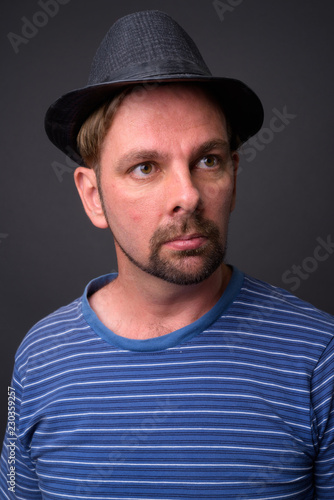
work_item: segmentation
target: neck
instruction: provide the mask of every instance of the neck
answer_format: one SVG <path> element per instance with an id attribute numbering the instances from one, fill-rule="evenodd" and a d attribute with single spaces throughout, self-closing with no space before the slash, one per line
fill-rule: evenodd
<path id="1" fill-rule="evenodd" d="M 230 268 L 223 263 L 209 278 L 198 284 L 184 286 L 172 284 L 150 275 L 137 268 L 131 270 L 123 265 L 119 266 L 119 275 L 115 280 L 92 296 L 90 300 L 91 306 L 103 323 L 115 333 L 125 337 L 139 339 L 151 338 L 169 333 L 192 323 L 209 311 L 218 301 L 225 289 L 230 279 L 232 272 Z"/>

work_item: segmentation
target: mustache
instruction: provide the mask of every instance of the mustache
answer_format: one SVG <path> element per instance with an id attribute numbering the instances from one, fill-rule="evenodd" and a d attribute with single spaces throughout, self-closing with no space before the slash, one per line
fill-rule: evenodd
<path id="1" fill-rule="evenodd" d="M 157 229 L 154 233 L 150 240 L 150 246 L 153 251 L 157 251 L 163 244 L 178 237 L 191 233 L 195 233 L 212 240 L 219 240 L 220 236 L 220 232 L 215 223 L 210 220 L 203 217 L 199 214 L 194 214 L 182 220 Z"/>

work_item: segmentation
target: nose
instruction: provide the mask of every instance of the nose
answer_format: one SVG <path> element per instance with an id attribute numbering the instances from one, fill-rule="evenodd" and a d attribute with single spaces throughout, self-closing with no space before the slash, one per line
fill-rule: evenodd
<path id="1" fill-rule="evenodd" d="M 184 213 L 192 213 L 199 208 L 200 200 L 200 193 L 197 186 L 195 184 L 188 166 L 185 169 L 185 166 L 182 167 L 178 166 L 171 173 L 166 192 L 169 208 L 169 212 L 171 215 L 177 213 L 183 214 Z"/>

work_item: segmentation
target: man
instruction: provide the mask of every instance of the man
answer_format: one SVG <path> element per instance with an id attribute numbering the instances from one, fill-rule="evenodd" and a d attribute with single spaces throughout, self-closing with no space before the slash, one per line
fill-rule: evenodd
<path id="1" fill-rule="evenodd" d="M 155 11 L 145 11 L 122 18 L 108 32 L 95 57 L 88 86 L 65 95 L 48 110 L 45 127 L 51 140 L 80 164 L 75 173 L 75 182 L 87 215 L 96 227 L 111 229 L 115 241 L 119 272 L 92 280 L 82 297 L 39 322 L 28 334 L 17 352 L 12 393 L 17 419 L 9 426 L 2 455 L 2 498 L 44 499 L 329 499 L 334 497 L 333 318 L 282 290 L 249 277 L 224 262 L 229 216 L 235 205 L 238 146 L 259 130 L 263 119 L 262 105 L 255 94 L 239 81 L 212 77 L 192 40 L 168 15 Z"/>

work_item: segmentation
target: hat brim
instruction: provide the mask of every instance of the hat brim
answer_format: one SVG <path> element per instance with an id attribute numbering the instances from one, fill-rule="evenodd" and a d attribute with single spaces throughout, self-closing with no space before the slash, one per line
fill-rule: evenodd
<path id="1" fill-rule="evenodd" d="M 153 83 L 185 83 L 198 82 L 208 86 L 221 103 L 235 133 L 237 133 L 241 141 L 244 142 L 257 133 L 263 124 L 264 113 L 262 103 L 255 93 L 241 81 L 234 79 L 199 75 L 197 76 L 186 74 L 173 75 L 152 77 L 138 80 L 122 80 L 93 85 L 74 90 L 62 96 L 48 108 L 45 118 L 45 130 L 52 143 L 78 164 L 84 164 L 77 147 L 77 136 L 81 127 L 88 117 L 105 102 L 110 99 L 120 90 L 125 87 Z"/>

